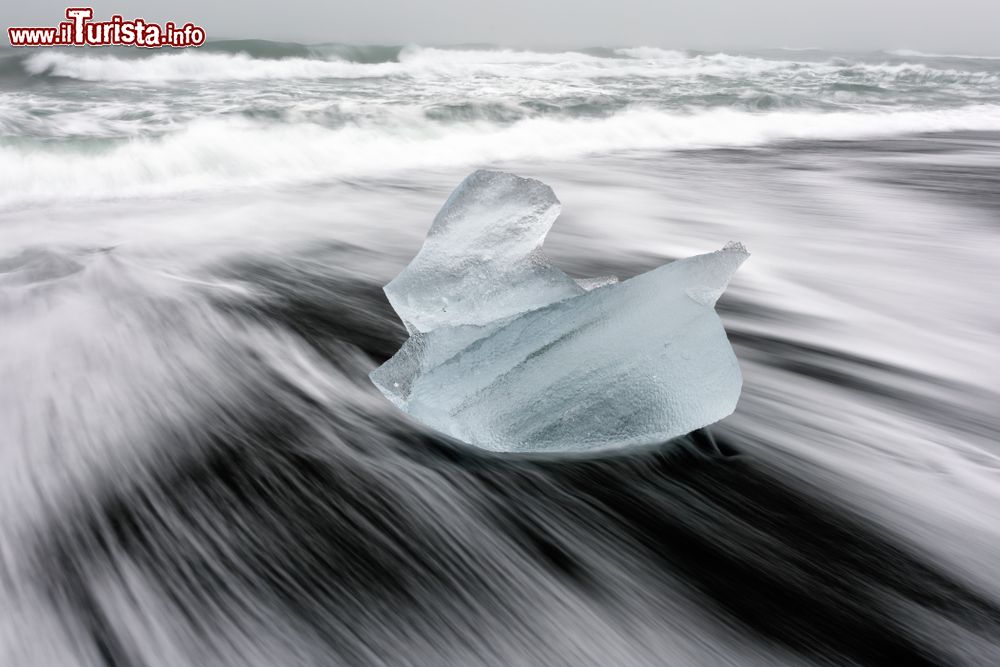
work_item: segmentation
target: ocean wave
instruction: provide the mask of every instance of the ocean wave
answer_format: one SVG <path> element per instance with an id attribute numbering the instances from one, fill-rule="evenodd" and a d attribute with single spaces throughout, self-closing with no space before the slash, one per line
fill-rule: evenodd
<path id="1" fill-rule="evenodd" d="M 308 45 L 250 40 L 232 40 L 213 43 L 197 50 L 133 54 L 103 53 L 98 55 L 66 50 L 45 50 L 28 54 L 19 53 L 0 58 L 0 80 L 23 80 L 25 76 L 68 79 L 93 82 L 132 82 L 155 84 L 188 81 L 308 80 L 402 77 L 429 79 L 480 75 L 551 81 L 630 77 L 681 80 L 705 77 L 728 78 L 773 76 L 802 81 L 848 76 L 882 79 L 902 78 L 940 82 L 996 83 L 999 75 L 992 67 L 974 66 L 972 71 L 958 67 L 957 62 L 996 61 L 1000 56 L 945 55 L 903 50 L 882 52 L 889 58 L 881 62 L 858 56 L 829 54 L 827 59 L 797 58 L 791 50 L 772 51 L 769 55 L 688 52 L 643 46 L 627 48 L 553 52 L 499 48 L 445 48 L 417 46 L 356 46 L 336 44 Z M 931 66 L 930 59 L 957 61 L 955 66 Z"/>
<path id="2" fill-rule="evenodd" d="M 215 81 L 271 79 L 359 78 L 369 76 L 387 76 L 397 68 L 394 63 L 360 64 L 343 61 L 299 57 L 276 59 L 259 59 L 243 53 L 202 53 L 187 51 L 179 53 L 159 54 L 143 58 L 119 58 L 112 56 L 95 56 L 71 54 L 57 51 L 46 51 L 30 55 L 24 62 L 24 68 L 30 74 L 90 81 L 163 83 L 177 81 Z"/>
<path id="3" fill-rule="evenodd" d="M 121 197 L 320 181 L 345 177 L 376 176 L 408 169 L 429 169 L 535 159 L 555 160 L 630 150 L 678 150 L 724 147 L 746 147 L 793 140 L 848 140 L 927 132 L 973 130 L 1000 130 L 1000 106 L 973 106 L 960 109 L 882 113 L 836 112 L 827 113 L 782 111 L 758 113 L 721 109 L 692 113 L 677 113 L 635 108 L 604 118 L 530 118 L 510 124 L 479 122 L 459 124 L 402 118 L 397 122 L 354 124 L 333 128 L 312 124 L 261 123 L 242 119 L 216 119 L 192 122 L 180 130 L 157 138 L 141 137 L 109 145 L 103 150 L 19 143 L 0 146 L 0 177 L 7 186 L 0 199 L 3 204 L 59 199 Z"/>
<path id="4" fill-rule="evenodd" d="M 681 51 L 660 49 L 662 48 L 640 46 L 642 47 L 624 48 L 616 49 L 615 54 L 637 59 L 664 60 L 679 60 L 688 57 L 685 53 Z"/>
<path id="5" fill-rule="evenodd" d="M 124 58 L 108 55 L 92 56 L 60 51 L 46 51 L 33 54 L 23 60 L 23 67 L 30 75 L 57 77 L 87 81 L 162 83 L 178 81 L 213 81 L 269 79 L 335 79 L 380 78 L 395 76 L 436 76 L 474 72 L 500 74 L 511 73 L 511 66 L 535 66 L 543 71 L 519 70 L 517 76 L 551 78 L 642 74 L 642 68 L 624 69 L 616 60 L 577 52 L 546 53 L 505 49 L 497 50 L 459 50 L 411 46 L 398 49 L 394 58 L 367 62 L 348 59 L 359 55 L 347 49 L 333 46 L 318 50 L 310 57 L 296 56 L 279 58 L 257 57 L 245 52 L 204 52 L 190 51 Z"/>
<path id="6" fill-rule="evenodd" d="M 399 56 L 400 62 L 413 64 L 426 63 L 485 64 L 546 64 L 591 63 L 609 60 L 602 57 L 574 51 L 548 52 L 508 49 L 449 49 L 429 47 L 411 46 L 402 50 Z"/>
<path id="7" fill-rule="evenodd" d="M 1000 56 L 992 55 L 956 54 L 947 54 L 929 53 L 908 49 L 897 49 L 884 52 L 890 55 L 905 58 L 953 59 L 974 60 L 1000 60 Z"/>
<path id="8" fill-rule="evenodd" d="M 448 49 L 411 46 L 402 48 L 384 47 L 385 52 L 355 51 L 336 45 L 315 48 L 308 56 L 258 57 L 242 51 L 189 51 L 138 56 L 93 55 L 64 51 L 43 51 L 20 57 L 18 71 L 6 71 L 6 76 L 52 77 L 94 82 L 134 82 L 153 85 L 187 81 L 306 80 L 405 77 L 410 79 L 443 81 L 471 75 L 545 81 L 579 81 L 638 78 L 678 81 L 703 80 L 710 77 L 737 80 L 771 77 L 760 85 L 807 84 L 846 77 L 874 80 L 923 81 L 941 83 L 993 84 L 998 81 L 998 72 L 929 67 L 926 63 L 879 63 L 841 58 L 812 62 L 720 53 L 687 53 L 644 47 L 617 49 L 607 56 L 573 51 L 545 52 L 505 49 Z"/>

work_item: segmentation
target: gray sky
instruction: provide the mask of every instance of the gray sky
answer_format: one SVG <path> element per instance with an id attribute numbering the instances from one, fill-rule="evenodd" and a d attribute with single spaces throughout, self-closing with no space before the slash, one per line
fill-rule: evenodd
<path id="1" fill-rule="evenodd" d="M 539 47 L 644 45 L 681 48 L 816 47 L 857 49 L 906 48 L 943 52 L 1000 53 L 1000 0 L 724 0 L 409 0 L 370 0 L 318 2 L 314 0 L 245 0 L 228 4 L 202 0 L 116 0 L 95 5 L 98 19 L 115 13 L 157 21 L 192 21 L 205 27 L 210 37 L 255 37 L 295 41 L 400 44 L 495 43 Z M 62 17 L 67 4 L 53 0 L 9 0 L 0 14 L 6 25 L 52 25 Z"/>

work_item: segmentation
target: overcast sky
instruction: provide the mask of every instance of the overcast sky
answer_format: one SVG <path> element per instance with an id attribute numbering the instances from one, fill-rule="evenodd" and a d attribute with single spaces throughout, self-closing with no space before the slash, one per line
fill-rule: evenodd
<path id="1" fill-rule="evenodd" d="M 505 45 L 551 47 L 644 45 L 681 48 L 814 47 L 859 49 L 908 48 L 932 51 L 1000 54 L 1000 0 L 497 0 L 490 2 L 479 0 L 273 0 L 242 0 L 238 2 L 118 0 L 94 4 L 98 19 L 116 13 L 158 21 L 192 21 L 205 27 L 210 37 L 255 37 L 295 41 L 400 44 L 500 43 Z M 52 25 L 62 17 L 66 4 L 52 0 L 6 0 L 1 15 L 7 25 Z"/>

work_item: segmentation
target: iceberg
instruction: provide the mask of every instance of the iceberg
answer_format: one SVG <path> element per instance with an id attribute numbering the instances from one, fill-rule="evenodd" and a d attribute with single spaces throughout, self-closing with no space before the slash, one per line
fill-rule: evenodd
<path id="1" fill-rule="evenodd" d="M 436 216 L 423 247 L 411 263 L 384 290 L 411 337 L 391 359 L 371 373 L 372 381 L 393 404 L 419 421 L 447 435 L 482 449 L 507 452 L 575 452 L 663 442 L 720 420 L 734 411 L 742 388 L 740 368 L 714 305 L 749 252 L 740 244 L 732 242 L 719 251 L 678 260 L 622 282 L 612 277 L 574 280 L 552 265 L 540 248 L 561 207 L 551 188 L 538 181 L 482 169 L 465 178 Z"/>

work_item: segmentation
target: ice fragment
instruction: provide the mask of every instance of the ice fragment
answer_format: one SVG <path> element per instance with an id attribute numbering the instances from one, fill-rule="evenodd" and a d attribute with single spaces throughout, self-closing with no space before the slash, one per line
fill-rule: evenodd
<path id="1" fill-rule="evenodd" d="M 499 172 L 477 171 L 461 184 L 438 215 L 418 256 L 385 290 L 412 335 L 395 356 L 371 374 L 373 382 L 399 408 L 437 430 L 481 448 L 499 451 L 577 451 L 653 443 L 671 439 L 724 418 L 734 410 L 742 387 L 740 368 L 713 306 L 748 253 L 742 245 L 732 243 L 717 252 L 681 259 L 620 283 L 608 278 L 574 281 L 548 262 L 540 247 L 560 208 L 550 188 L 539 182 Z"/>

